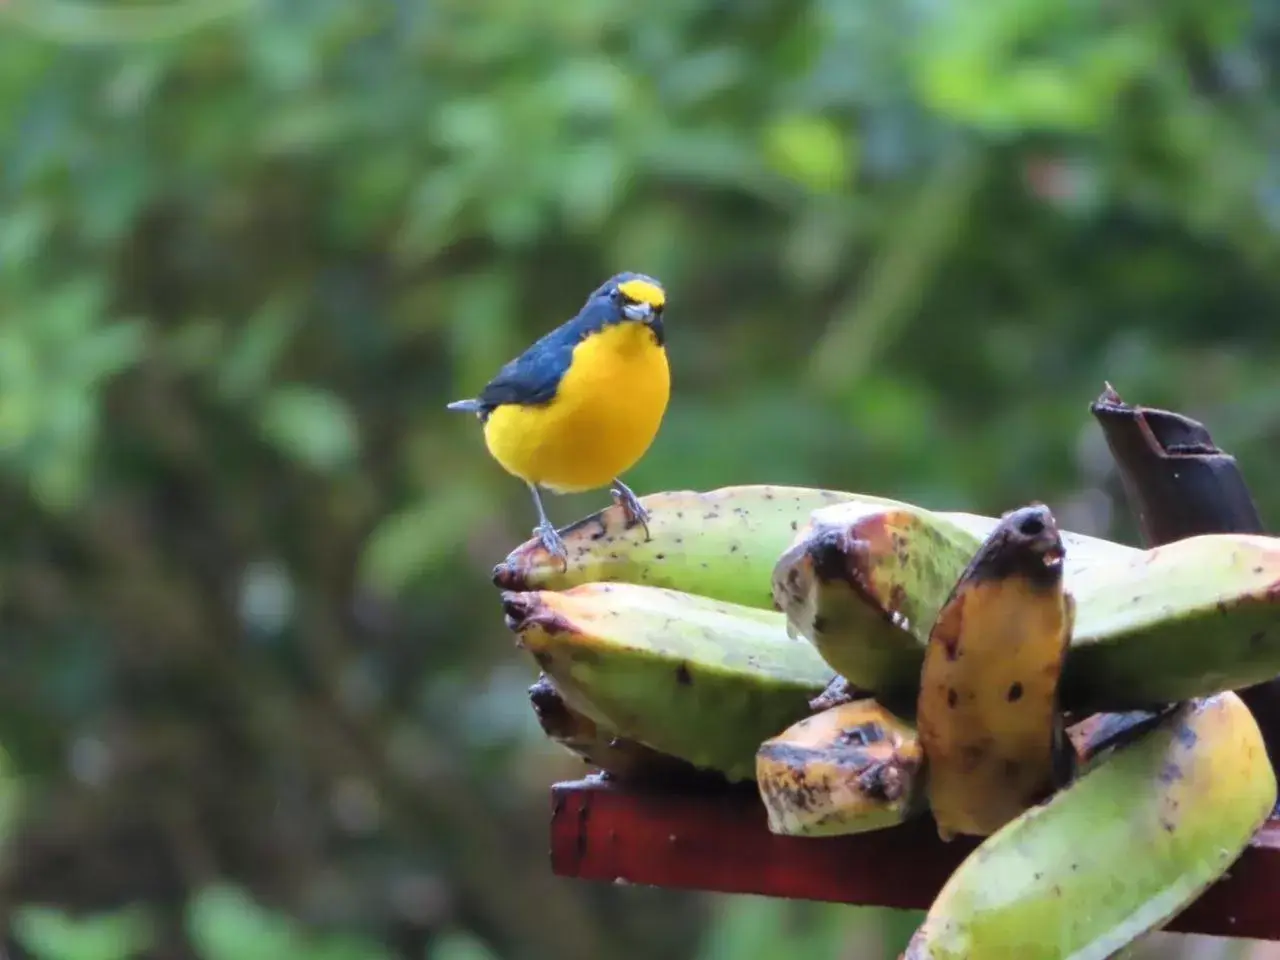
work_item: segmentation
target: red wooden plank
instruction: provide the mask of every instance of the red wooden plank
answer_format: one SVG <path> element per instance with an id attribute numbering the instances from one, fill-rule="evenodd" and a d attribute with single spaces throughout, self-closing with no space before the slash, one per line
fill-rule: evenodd
<path id="1" fill-rule="evenodd" d="M 905 909 L 927 909 L 949 875 L 978 843 L 969 837 L 942 844 L 928 817 L 887 830 L 835 838 L 813 839 L 775 836 L 768 831 L 765 813 L 754 790 L 709 794 L 647 792 L 591 779 L 557 784 L 552 789 L 551 857 L 553 873 L 564 877 L 695 890 L 814 900 Z M 1280 941 L 1280 820 L 1271 820 L 1228 873 L 1167 927 L 1172 931 Z"/>

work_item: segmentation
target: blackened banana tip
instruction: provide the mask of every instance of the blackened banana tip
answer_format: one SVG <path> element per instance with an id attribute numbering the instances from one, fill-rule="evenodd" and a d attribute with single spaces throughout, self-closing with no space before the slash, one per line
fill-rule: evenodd
<path id="1" fill-rule="evenodd" d="M 821 582 L 831 582 L 849 579 L 849 555 L 851 545 L 843 530 L 831 529 L 823 531 L 807 545 L 815 576 Z"/>
<path id="2" fill-rule="evenodd" d="M 492 567 L 491 580 L 495 586 L 506 591 L 518 591 L 525 588 L 525 579 L 523 573 L 510 557 Z"/>
<path id="3" fill-rule="evenodd" d="M 535 595 L 506 589 L 501 596 L 502 607 L 507 627 L 513 631 L 522 630 L 539 605 Z"/>
<path id="4" fill-rule="evenodd" d="M 1020 534 L 1030 540 L 1057 533 L 1056 518 L 1046 504 L 1035 502 L 1011 511 L 1003 518 Z"/>
<path id="5" fill-rule="evenodd" d="M 560 700 L 558 692 L 549 678 L 545 673 L 540 673 L 538 679 L 526 689 L 528 697 L 535 708 L 556 703 Z"/>
<path id="6" fill-rule="evenodd" d="M 566 737 L 573 735 L 575 720 L 561 696 L 547 676 L 543 673 L 536 682 L 527 689 L 529 700 L 541 727 L 547 735 Z"/>
<path id="7" fill-rule="evenodd" d="M 1053 513 L 1046 505 L 1036 502 L 1008 512 L 1002 519 L 1001 526 L 1010 532 L 1011 540 L 1009 545 L 1025 556 L 1029 554 L 1040 558 L 1044 567 L 1054 571 L 1060 570 L 1065 554 L 1065 547 Z"/>

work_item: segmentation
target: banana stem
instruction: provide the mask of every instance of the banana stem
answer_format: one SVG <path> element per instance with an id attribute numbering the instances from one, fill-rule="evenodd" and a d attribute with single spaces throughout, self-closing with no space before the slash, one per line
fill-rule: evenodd
<path id="1" fill-rule="evenodd" d="M 1200 534 L 1231 533 L 1261 534 L 1266 532 L 1236 459 L 1216 446 L 1204 425 L 1181 414 L 1158 409 L 1129 406 L 1109 384 L 1090 410 L 1101 426 L 1148 548 Z"/>
<path id="2" fill-rule="evenodd" d="M 1236 459 L 1215 445 L 1207 428 L 1198 421 L 1174 412 L 1126 404 L 1109 384 L 1090 409 L 1102 430 L 1119 471 L 1127 499 L 1134 510 L 1145 545 L 1149 548 L 1196 535 L 1220 533 L 1265 534 L 1264 526 Z M 1262 731 L 1273 767 L 1280 770 L 1280 678 L 1237 691 L 1250 709 Z"/>

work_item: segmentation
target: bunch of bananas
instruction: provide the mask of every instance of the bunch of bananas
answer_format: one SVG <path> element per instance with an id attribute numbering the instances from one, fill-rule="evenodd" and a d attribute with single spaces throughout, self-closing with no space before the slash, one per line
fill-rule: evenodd
<path id="1" fill-rule="evenodd" d="M 648 531 L 615 505 L 562 530 L 568 561 L 550 555 L 537 537 L 517 548 L 493 570 L 509 627 L 543 672 L 529 694 L 546 734 L 618 780 L 710 779 L 754 783 L 774 834 L 819 837 L 882 829 L 930 812 L 943 839 L 962 834 L 984 838 L 946 883 L 903 956 L 909 960 L 1015 956 L 1023 958 L 1107 957 L 1167 923 L 1228 869 L 1275 806 L 1278 788 L 1255 718 L 1232 691 L 1280 676 L 1280 539 L 1253 535 L 1202 535 L 1146 550 L 1059 530 L 1049 509 L 1033 504 L 997 518 L 924 509 L 909 503 L 839 491 L 757 485 L 643 496 Z"/>

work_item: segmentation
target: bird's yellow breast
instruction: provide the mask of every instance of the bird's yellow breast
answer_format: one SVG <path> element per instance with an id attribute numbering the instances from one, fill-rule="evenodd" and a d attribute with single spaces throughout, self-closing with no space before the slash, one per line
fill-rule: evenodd
<path id="1" fill-rule="evenodd" d="M 669 399 L 670 377 L 666 352 L 649 328 L 640 323 L 628 322 L 611 325 L 581 341 L 574 349 L 572 362 L 550 403 L 537 406 L 503 405 L 494 410 L 485 423 L 485 440 L 490 452 L 503 468 L 515 476 L 557 492 L 576 492 L 601 488 L 636 464 L 655 439 Z"/>

